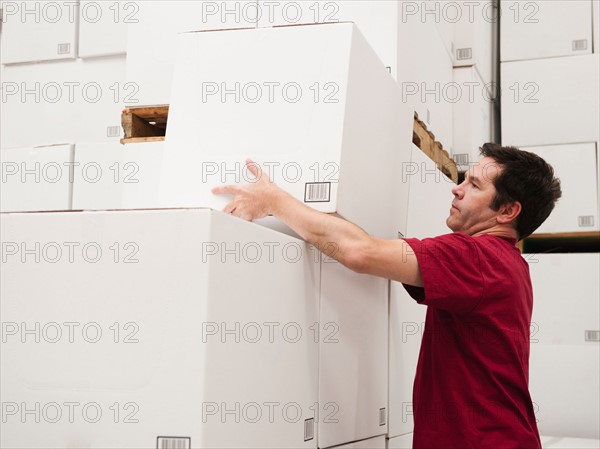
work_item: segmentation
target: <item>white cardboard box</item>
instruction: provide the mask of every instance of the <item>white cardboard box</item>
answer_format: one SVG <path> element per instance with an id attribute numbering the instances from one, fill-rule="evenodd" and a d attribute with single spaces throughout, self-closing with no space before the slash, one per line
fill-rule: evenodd
<path id="1" fill-rule="evenodd" d="M 136 209 L 158 208 L 158 193 L 164 141 L 134 143 L 123 145 L 118 142 L 94 143 L 78 143 L 75 147 L 75 161 L 78 165 L 74 168 L 73 209 L 77 210 Z"/>
<path id="2" fill-rule="evenodd" d="M 320 314 L 321 332 L 319 362 L 319 385 L 320 423 L 318 427 L 318 447 L 324 448 L 385 434 L 387 433 L 388 373 L 388 280 L 352 272 L 338 263 L 325 259 L 321 264 L 321 295 Z"/>
<path id="3" fill-rule="evenodd" d="M 577 0 L 531 1 L 501 0 L 502 15 L 501 26 L 501 62 L 588 54 L 592 52 L 592 5 L 590 0 Z"/>
<path id="4" fill-rule="evenodd" d="M 172 76 L 174 67 L 178 34 L 189 31 L 256 27 L 256 1 L 228 1 L 154 1 L 134 2 L 139 8 L 134 15 L 138 22 L 128 24 L 127 49 L 127 81 L 138 84 L 140 104 L 169 104 L 172 85 Z"/>
<path id="5" fill-rule="evenodd" d="M 78 15 L 78 1 L 59 2 L 39 1 L 20 2 L 12 1 L 2 1 L 3 16 L 2 20 L 1 63 L 6 64 L 48 61 L 62 59 L 72 59 L 76 57 L 76 30 Z"/>
<path id="6" fill-rule="evenodd" d="M 576 436 L 580 438 L 600 439 L 600 391 L 598 380 L 600 373 L 600 357 L 597 343 L 588 346 L 576 345 L 545 345 L 531 344 L 529 385 L 540 434 L 563 437 Z"/>
<path id="7" fill-rule="evenodd" d="M 457 85 L 458 99 L 453 106 L 453 155 L 460 171 L 465 171 L 480 158 L 478 149 L 485 143 L 491 141 L 492 120 L 491 116 L 492 106 L 492 97 L 489 90 L 489 84 L 483 81 L 475 67 L 454 68 L 453 73 L 454 81 Z"/>
<path id="8" fill-rule="evenodd" d="M 402 92 L 402 101 L 410 105 L 418 114 L 420 119 L 427 124 L 428 129 L 434 133 L 436 140 L 441 142 L 446 150 L 451 151 L 453 142 L 453 130 L 452 121 L 454 93 L 453 87 L 452 60 L 448 54 L 432 20 L 419 21 L 417 17 L 409 16 L 399 29 L 398 36 L 398 61 L 411 61 L 410 64 L 399 64 L 397 80 Z"/>
<path id="9" fill-rule="evenodd" d="M 120 54 L 126 53 L 127 47 L 127 30 L 128 24 L 136 24 L 139 20 L 137 16 L 140 8 L 140 3 L 134 2 L 104 2 L 80 0 L 78 56 L 84 58 Z"/>
<path id="10" fill-rule="evenodd" d="M 354 22 L 384 65 L 388 67 L 393 77 L 397 76 L 397 35 L 399 23 L 399 2 L 380 0 L 371 1 L 365 0 L 345 0 L 333 2 L 324 0 L 317 0 L 313 2 L 307 2 L 285 1 L 277 2 L 258 0 L 258 27 L 264 27 L 319 23 Z"/>
<path id="11" fill-rule="evenodd" d="M 593 341 L 593 336 L 600 339 L 600 307 L 598 301 L 600 294 L 600 255 L 596 253 L 558 254 L 526 254 L 529 265 L 534 295 L 534 307 L 531 328 L 531 345 L 561 345 L 598 347 L 597 341 Z M 565 308 L 565 300 L 573 307 Z M 568 283 L 563 279 L 569 279 Z"/>
<path id="12" fill-rule="evenodd" d="M 600 117 L 598 99 L 600 95 L 600 55 L 594 54 L 572 57 L 501 63 L 502 79 L 502 141 L 504 145 L 530 146 L 599 141 Z"/>
<path id="13" fill-rule="evenodd" d="M 413 386 L 424 327 L 426 307 L 418 304 L 409 295 L 400 283 L 392 281 L 390 287 L 390 304 L 389 383 L 389 426 L 388 437 L 394 437 L 413 431 L 413 407 L 412 402 Z M 411 162 L 402 173 L 402 180 L 409 185 L 410 192 L 407 206 L 405 210 L 407 215 L 407 237 L 422 238 L 433 237 L 451 232 L 444 223 L 448 216 L 452 198 L 451 189 L 454 183 L 443 175 L 429 158 L 417 147 L 413 145 Z"/>
<path id="14" fill-rule="evenodd" d="M 46 64 L 5 66 L 2 71 L 3 85 L 0 122 L 2 131 L 1 138 L 1 146 L 8 147 L 43 145 L 58 142 L 103 142 L 118 141 L 122 135 L 121 120 L 121 111 L 126 106 L 137 104 L 139 97 L 138 85 L 125 83 L 125 59 L 122 55 L 110 58 L 80 59 L 72 61 L 58 61 Z"/>
<path id="15" fill-rule="evenodd" d="M 158 208 L 158 193 L 164 145 L 164 141 L 150 142 L 127 144 L 121 147 L 124 163 L 123 168 L 129 171 L 137 182 L 123 182 L 122 208 L 137 208 Z M 135 164 L 129 165 L 126 169 L 125 164 Z M 130 170 L 135 170 L 134 174 Z"/>
<path id="16" fill-rule="evenodd" d="M 137 175 L 139 169 L 133 162 L 125 166 L 123 151 L 124 147 L 119 143 L 76 143 L 74 157 L 73 198 L 73 210 L 94 209 L 120 209 L 122 204 L 123 188 L 125 182 L 139 182 Z"/>
<path id="17" fill-rule="evenodd" d="M 67 210 L 71 209 L 72 184 L 70 175 L 73 159 L 73 145 L 67 144 L 57 144 L 48 146 L 21 148 L 1 148 L 0 157 L 2 168 L 2 186 L 0 190 L 0 211 L 4 212 L 17 211 L 32 211 Z"/>
<path id="18" fill-rule="evenodd" d="M 222 213 L 206 210 L 185 210 L 3 214 L 2 310 L 3 330 L 1 391 L 3 404 L 2 446 L 33 448 L 88 447 L 92 448 L 161 447 L 159 439 L 191 438 L 191 448 L 222 447 L 317 448 L 312 420 L 317 421 L 318 345 L 315 340 L 318 317 L 319 264 L 306 243 Z"/>
<path id="19" fill-rule="evenodd" d="M 562 198 L 558 200 L 554 210 L 548 218 L 534 233 L 580 232 L 600 230 L 598 203 L 598 177 L 597 164 L 598 152 L 596 142 L 586 143 L 541 146 L 537 147 L 522 147 L 522 149 L 538 154 L 554 168 L 555 174 L 561 181 Z"/>
<path id="20" fill-rule="evenodd" d="M 492 67 L 492 41 L 493 23 L 497 20 L 496 13 L 491 0 L 479 2 L 460 1 L 456 3 L 460 6 L 460 19 L 456 21 L 454 32 L 454 50 L 453 59 L 455 67 L 475 66 L 481 77 L 487 84 L 493 80 Z M 454 17 L 447 17 L 448 20 Z"/>
<path id="21" fill-rule="evenodd" d="M 210 188 L 224 183 L 245 184 L 254 180 L 242 162 L 249 156 L 261 163 L 272 179 L 298 199 L 323 212 L 336 212 L 376 236 L 394 238 L 398 232 L 393 223 L 394 211 L 389 206 L 397 193 L 379 186 L 393 184 L 397 175 L 396 168 L 407 155 L 412 135 L 412 110 L 401 102 L 397 85 L 354 25 L 345 23 L 181 34 L 162 170 L 160 196 L 160 206 L 177 207 L 197 204 L 221 210 L 231 199 L 213 195 Z"/>

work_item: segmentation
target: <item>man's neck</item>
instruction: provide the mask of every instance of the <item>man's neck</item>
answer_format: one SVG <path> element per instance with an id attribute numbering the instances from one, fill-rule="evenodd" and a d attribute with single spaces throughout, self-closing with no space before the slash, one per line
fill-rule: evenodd
<path id="1" fill-rule="evenodd" d="M 475 237 L 487 234 L 492 235 L 499 237 L 510 238 L 518 240 L 517 233 L 515 229 L 511 227 L 499 226 L 494 226 L 492 227 L 475 233 L 471 236 Z"/>

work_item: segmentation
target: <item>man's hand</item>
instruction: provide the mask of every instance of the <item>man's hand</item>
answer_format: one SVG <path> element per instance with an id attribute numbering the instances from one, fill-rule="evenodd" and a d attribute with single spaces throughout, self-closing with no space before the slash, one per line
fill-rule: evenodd
<path id="1" fill-rule="evenodd" d="M 256 163 L 249 159 L 246 162 L 246 166 L 255 178 L 255 181 L 250 185 L 242 187 L 234 185 L 228 185 L 216 187 L 212 189 L 212 194 L 227 194 L 234 195 L 233 199 L 224 209 L 224 211 L 233 215 L 249 221 L 262 218 L 273 214 L 272 207 L 277 196 L 284 192 L 270 180 L 264 170 Z"/>

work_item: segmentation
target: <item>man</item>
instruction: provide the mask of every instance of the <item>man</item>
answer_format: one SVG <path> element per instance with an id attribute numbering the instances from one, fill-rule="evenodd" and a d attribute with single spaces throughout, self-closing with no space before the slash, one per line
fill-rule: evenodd
<path id="1" fill-rule="evenodd" d="M 422 240 L 408 238 L 388 241 L 370 236 L 358 227 L 342 219 L 316 211 L 293 198 L 264 177 L 255 163 L 246 162 L 258 181 L 248 187 L 226 186 L 214 188 L 213 193 L 235 195 L 224 211 L 250 221 L 273 214 L 311 243 L 352 270 L 402 282 L 411 296 L 428 307 L 413 393 L 414 415 L 414 448 L 520 448 L 541 448 L 540 441 L 528 385 L 529 337 L 533 298 L 528 266 L 516 247 L 516 242 L 528 236 L 544 222 L 561 196 L 560 183 L 554 176 L 552 167 L 536 155 L 513 148 L 487 143 L 481 149 L 482 159 L 466 175 L 464 182 L 452 189 L 454 197 L 446 223 L 454 233 Z"/>

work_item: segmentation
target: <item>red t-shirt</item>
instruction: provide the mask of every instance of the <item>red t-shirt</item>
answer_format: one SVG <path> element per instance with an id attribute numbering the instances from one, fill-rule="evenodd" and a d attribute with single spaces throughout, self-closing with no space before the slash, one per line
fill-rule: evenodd
<path id="1" fill-rule="evenodd" d="M 534 411 L 528 388 L 530 323 L 532 311 L 533 297 L 528 265 L 515 246 L 516 240 L 489 235 L 473 237 L 463 233 L 454 233 L 424 240 L 405 239 L 415 253 L 420 266 L 424 288 L 404 285 L 409 294 L 420 303 L 428 306 L 413 392 L 414 427 L 413 448 L 537 449 L 541 447 Z"/>

